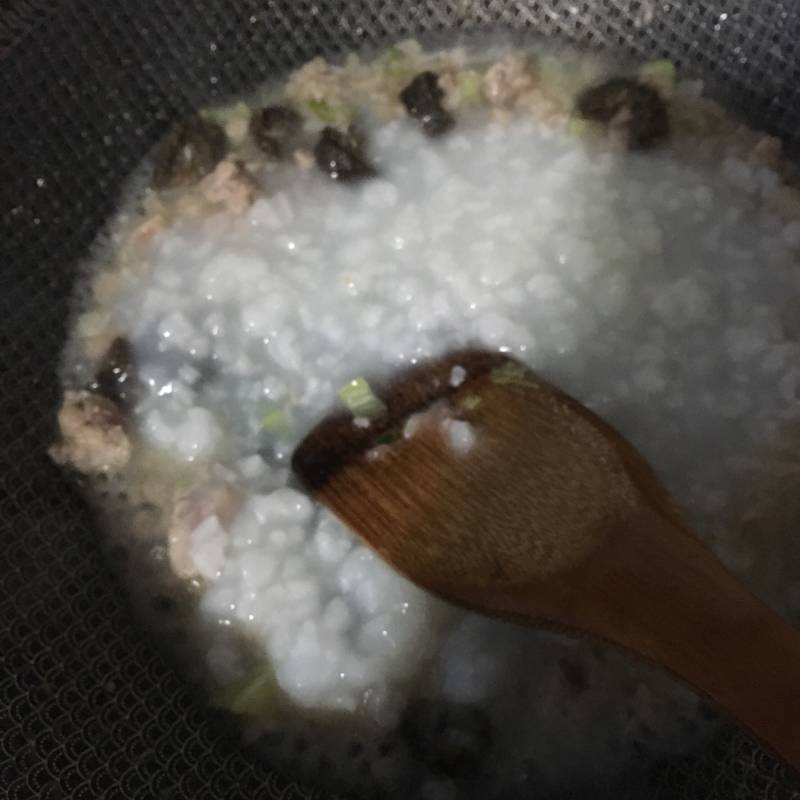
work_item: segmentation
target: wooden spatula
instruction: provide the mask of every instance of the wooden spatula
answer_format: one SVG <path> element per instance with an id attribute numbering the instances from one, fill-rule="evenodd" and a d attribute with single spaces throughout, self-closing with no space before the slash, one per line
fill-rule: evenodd
<path id="1" fill-rule="evenodd" d="M 293 467 L 303 482 L 395 568 L 421 586 L 466 608 L 535 625 L 553 626 L 597 637 L 656 663 L 710 697 L 795 769 L 800 769 L 800 635 L 735 579 L 682 523 L 668 495 L 647 463 L 619 433 L 575 400 L 504 355 L 471 349 L 413 368 L 377 391 L 387 410 L 365 428 L 345 412 L 325 418 L 294 452 Z"/>

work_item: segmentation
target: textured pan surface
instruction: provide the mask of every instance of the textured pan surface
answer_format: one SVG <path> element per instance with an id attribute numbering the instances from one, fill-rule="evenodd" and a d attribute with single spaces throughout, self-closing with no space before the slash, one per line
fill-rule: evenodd
<path id="1" fill-rule="evenodd" d="M 196 105 L 255 84 L 317 55 L 371 46 L 405 35 L 503 27 L 629 54 L 670 57 L 686 72 L 706 79 L 714 95 L 753 123 L 800 143 L 800 9 L 794 2 L 664 2 L 496 0 L 362 1 L 288 0 L 72 0 L 0 0 L 0 473 L 0 794 L 10 800 L 95 800 L 99 798 L 165 800 L 325 797 L 324 793 L 275 775 L 240 749 L 226 722 L 198 705 L 146 633 L 137 629 L 100 553 L 85 506 L 45 456 L 59 390 L 54 376 L 76 264 L 113 208 L 122 182 L 174 116 Z M 700 758 L 667 766 L 652 776 L 651 798 L 800 798 L 778 764 L 739 735 L 725 735 Z"/>

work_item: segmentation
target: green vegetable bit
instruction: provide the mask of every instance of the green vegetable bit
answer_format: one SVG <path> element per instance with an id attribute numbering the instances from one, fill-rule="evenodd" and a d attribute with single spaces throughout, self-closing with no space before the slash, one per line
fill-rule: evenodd
<path id="1" fill-rule="evenodd" d="M 673 92 L 677 78 L 677 71 L 675 65 L 670 61 L 666 59 L 661 59 L 643 64 L 639 70 L 638 75 L 641 80 L 649 84 L 658 90 L 663 94 L 668 96 Z"/>
<path id="2" fill-rule="evenodd" d="M 248 119 L 250 115 L 250 109 L 246 102 L 241 101 L 223 106 L 210 107 L 201 111 L 201 116 L 207 119 L 223 125 L 229 121 L 238 117 L 244 119 Z"/>
<path id="3" fill-rule="evenodd" d="M 383 59 L 383 68 L 386 75 L 390 78 L 398 80 L 406 81 L 413 77 L 415 71 L 413 61 L 412 63 L 411 54 L 401 47 L 395 46 L 388 49 Z"/>
<path id="4" fill-rule="evenodd" d="M 538 60 L 537 71 L 541 85 L 554 96 L 571 100 L 586 82 L 585 78 L 574 64 L 568 63 L 557 57 L 545 55 Z"/>
<path id="5" fill-rule="evenodd" d="M 261 419 L 261 427 L 268 432 L 277 435 L 282 435 L 288 433 L 291 428 L 291 420 L 287 411 L 282 408 L 274 408 L 266 412 Z"/>
<path id="6" fill-rule="evenodd" d="M 461 96 L 461 105 L 465 107 L 470 107 L 480 105 L 482 98 L 482 77 L 481 73 L 473 69 L 466 69 L 459 73 L 458 80 L 458 84 Z"/>
<path id="7" fill-rule="evenodd" d="M 344 105 L 335 104 L 321 99 L 311 99 L 306 102 L 306 107 L 311 114 L 321 121 L 327 124 L 334 124 L 349 120 L 352 116 L 352 109 Z"/>
<path id="8" fill-rule="evenodd" d="M 490 376 L 493 383 L 502 385 L 507 384 L 526 386 L 539 389 L 539 385 L 535 380 L 528 369 L 520 363 L 510 362 L 492 370 Z"/>
<path id="9" fill-rule="evenodd" d="M 367 381 L 362 377 L 358 377 L 339 389 L 337 393 L 344 404 L 351 412 L 354 417 L 362 417 L 373 418 L 382 414 L 386 411 L 385 404 L 375 395 Z"/>
<path id="10" fill-rule="evenodd" d="M 270 664 L 262 663 L 238 681 L 223 689 L 212 697 L 212 704 L 237 714 L 248 715 L 259 715 L 274 709 L 280 696 L 280 691 L 274 671 Z"/>
<path id="11" fill-rule="evenodd" d="M 397 441 L 401 438 L 401 431 L 397 428 L 392 428 L 381 434 L 375 441 L 375 445 L 390 445 Z"/>
<path id="12" fill-rule="evenodd" d="M 567 123 L 567 132 L 574 137 L 585 139 L 595 136 L 600 136 L 603 131 L 603 126 L 595 121 L 584 119 L 578 116 L 571 116 Z"/>
<path id="13" fill-rule="evenodd" d="M 481 403 L 481 398 L 476 395 L 467 395 L 460 401 L 460 405 L 464 410 L 469 411 L 475 410 Z"/>
<path id="14" fill-rule="evenodd" d="M 384 58 L 384 62 L 387 68 L 388 69 L 403 63 L 408 59 L 406 55 L 398 46 L 393 46 L 387 50 Z"/>

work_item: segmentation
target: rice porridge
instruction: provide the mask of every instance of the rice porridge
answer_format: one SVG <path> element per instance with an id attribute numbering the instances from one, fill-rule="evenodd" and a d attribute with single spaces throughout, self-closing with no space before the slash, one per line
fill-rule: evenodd
<path id="1" fill-rule="evenodd" d="M 342 403 L 360 425 L 376 401 L 368 379 L 469 344 L 506 352 L 530 365 L 616 426 L 654 466 L 686 515 L 730 568 L 793 620 L 800 609 L 800 551 L 793 542 L 800 501 L 776 501 L 775 486 L 795 487 L 792 436 L 800 411 L 800 315 L 798 309 L 800 202 L 794 167 L 781 156 L 779 141 L 738 124 L 664 61 L 624 68 L 578 54 L 454 49 L 428 53 L 405 41 L 367 62 L 353 55 L 337 66 L 318 59 L 250 97 L 179 120 L 135 179 L 107 238 L 85 268 L 64 363 L 65 397 L 52 457 L 78 475 L 99 506 L 112 553 L 128 553 L 122 568 L 133 596 L 213 703 L 241 717 L 247 738 L 277 764 L 306 777 L 335 776 L 339 786 L 407 798 L 493 797 L 601 784 L 642 764 L 696 749 L 715 729 L 717 717 L 698 697 L 661 674 L 594 642 L 518 628 L 450 607 L 397 575 L 296 483 L 288 466 L 293 450 L 316 421 Z M 472 431 L 454 425 L 451 446 L 470 450 Z"/>

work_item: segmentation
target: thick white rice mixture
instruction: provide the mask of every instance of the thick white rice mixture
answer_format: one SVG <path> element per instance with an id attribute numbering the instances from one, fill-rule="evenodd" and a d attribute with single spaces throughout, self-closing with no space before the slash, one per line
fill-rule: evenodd
<path id="1" fill-rule="evenodd" d="M 180 458 L 219 461 L 218 474 L 244 488 L 248 498 L 227 534 L 214 516 L 194 531 L 193 554 L 206 579 L 200 611 L 220 626 L 220 644 L 209 652 L 209 667 L 221 682 L 237 677 L 237 662 L 224 644 L 228 626 L 242 626 L 274 665 L 280 687 L 298 707 L 358 712 L 385 727 L 395 724 L 410 695 L 422 689 L 450 699 L 483 705 L 508 738 L 497 752 L 549 772 L 623 759 L 644 725 L 663 734 L 662 751 L 686 745 L 686 732 L 673 727 L 680 713 L 691 718 L 697 701 L 621 660 L 604 660 L 592 647 L 524 631 L 450 609 L 398 577 L 328 513 L 291 484 L 286 462 L 312 423 L 336 404 L 336 390 L 356 376 L 398 366 L 471 342 L 512 352 L 617 425 L 653 463 L 693 522 L 718 534 L 716 545 L 730 561 L 747 555 L 730 549 L 719 522 L 765 443 L 800 413 L 800 345 L 784 320 L 797 301 L 794 252 L 800 242 L 800 224 L 783 224 L 761 209 L 761 197 L 778 178 L 731 160 L 704 167 L 679 163 L 668 154 L 618 155 L 593 150 L 526 117 L 505 125 L 460 123 L 455 132 L 435 142 L 423 138 L 412 121 L 393 122 L 369 132 L 370 150 L 382 178 L 341 186 L 316 173 L 281 167 L 265 177 L 266 194 L 245 214 L 182 222 L 152 240 L 150 279 L 132 282 L 111 310 L 118 328 L 127 331 L 151 390 L 137 411 L 145 438 Z M 586 663 L 592 692 L 576 691 L 558 667 L 565 656 Z M 275 437 L 259 431 L 264 414 L 276 409 L 288 412 L 287 430 Z M 201 380 L 210 359 L 215 377 Z"/>

